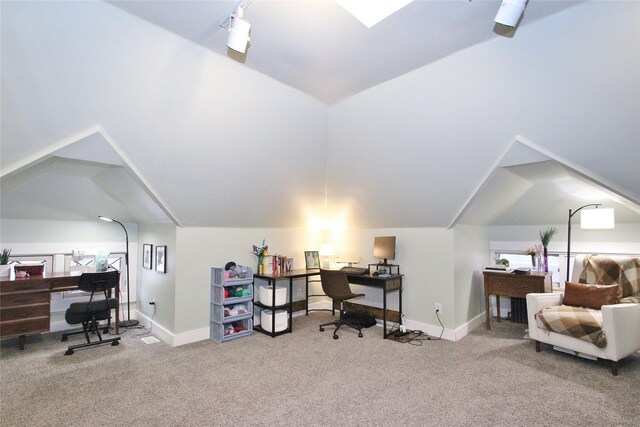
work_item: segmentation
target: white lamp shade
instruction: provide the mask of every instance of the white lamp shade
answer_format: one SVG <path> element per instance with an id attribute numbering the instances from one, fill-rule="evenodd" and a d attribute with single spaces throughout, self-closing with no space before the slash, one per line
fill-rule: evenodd
<path id="1" fill-rule="evenodd" d="M 321 244 L 321 245 L 319 249 L 319 255 L 322 256 L 334 256 L 335 254 L 333 246 L 329 243 Z"/>
<path id="2" fill-rule="evenodd" d="M 615 227 L 614 214 L 614 208 L 598 208 L 594 209 L 581 210 L 581 229 L 612 229 Z"/>
<path id="3" fill-rule="evenodd" d="M 232 20 L 231 24 L 229 28 L 229 33 L 226 45 L 230 48 L 240 53 L 245 53 L 249 39 L 250 23 L 239 18 L 234 16 Z"/>
<path id="4" fill-rule="evenodd" d="M 526 0 L 503 0 L 501 4 L 500 8 L 494 20 L 496 23 L 511 27 L 515 27 L 517 23 L 525 9 L 526 5 Z"/>

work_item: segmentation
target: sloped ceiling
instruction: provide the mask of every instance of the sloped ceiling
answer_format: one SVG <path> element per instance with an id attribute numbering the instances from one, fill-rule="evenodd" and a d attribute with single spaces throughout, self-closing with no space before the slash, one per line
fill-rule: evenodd
<path id="1" fill-rule="evenodd" d="M 247 66 L 330 104 L 350 97 L 364 90 L 504 33 L 511 37 L 513 32 L 506 27 L 494 26 L 493 21 L 501 1 L 472 1 L 468 0 L 414 1 L 369 29 L 332 0 L 306 1 L 272 1 L 256 0 L 244 10 L 244 18 L 251 23 L 251 39 L 246 55 L 239 55 L 225 46 L 227 32 L 217 24 L 233 10 L 238 1 L 112 1 L 113 5 L 188 39 L 214 52 L 240 61 Z M 531 1 L 521 25 L 526 25 L 580 3 L 580 1 Z"/>
<path id="2" fill-rule="evenodd" d="M 396 27 L 370 33 L 343 23 L 348 17 L 335 9 L 328 16 L 317 11 L 320 2 L 278 2 L 254 3 L 244 15 L 253 23 L 252 44 L 244 64 L 224 51 L 224 34 L 213 24 L 211 37 L 194 33 L 204 30 L 204 2 L 174 4 L 139 2 L 114 5 L 98 2 L 2 2 L 1 124 L 2 217 L 64 216 L 95 218 L 93 209 L 85 210 L 81 201 L 93 200 L 62 191 L 79 181 L 76 192 L 101 194 L 92 206 L 109 199 L 116 217 L 139 222 L 173 222 L 183 225 L 231 227 L 303 227 L 310 219 L 339 217 L 353 227 L 445 227 L 455 223 L 541 223 L 542 219 L 521 203 L 539 192 L 556 191 L 554 181 L 539 180 L 532 171 L 505 169 L 485 180 L 491 171 L 553 159 L 571 159 L 572 168 L 562 182 L 575 181 L 586 175 L 625 202 L 622 218 L 639 221 L 631 205 L 640 201 L 640 155 L 636 145 L 640 137 L 640 29 L 640 4 L 634 2 L 531 2 L 524 20 L 512 38 L 497 36 L 491 23 L 499 2 L 417 2 L 406 16 L 412 29 L 426 13 L 440 31 L 418 43 L 443 49 L 427 55 L 410 44 L 395 43 L 390 49 L 384 41 L 401 39 Z M 293 10 L 298 18 L 305 4 L 313 11 L 300 22 L 319 21 L 299 34 L 320 33 L 337 57 L 347 56 L 346 63 L 326 59 L 318 41 L 285 49 L 274 34 L 260 40 L 258 28 L 268 28 Z M 101 160 L 85 156 L 87 149 L 72 138 L 79 130 L 99 126 L 116 149 L 103 151 Z M 524 135 L 541 146 L 538 157 L 529 153 L 509 164 L 495 164 L 518 135 Z M 550 215 L 548 223 L 558 223 L 577 200 L 560 197 L 569 190 L 556 194 L 559 216 Z M 490 211 L 497 192 L 492 186 L 506 187 L 511 208 Z M 324 31 L 356 39 L 350 48 L 340 49 Z M 481 10 L 489 23 L 481 31 L 466 10 Z M 269 65 L 251 62 L 268 39 Z M 36 187 L 34 201 L 21 196 Z M 531 168 L 549 175 L 547 164 Z M 367 67 L 373 78 L 356 77 Z M 340 83 L 343 74 L 357 83 Z M 530 12 L 538 3 L 545 13 Z M 69 196 L 66 204 L 52 195 Z M 193 34 L 184 31 L 193 22 Z M 172 13 L 176 20 L 163 22 Z M 350 70 L 355 59 L 359 70 Z"/>

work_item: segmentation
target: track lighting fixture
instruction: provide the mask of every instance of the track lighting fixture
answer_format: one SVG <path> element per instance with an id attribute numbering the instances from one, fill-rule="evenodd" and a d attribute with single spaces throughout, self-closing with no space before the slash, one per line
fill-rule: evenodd
<path id="1" fill-rule="evenodd" d="M 243 19 L 243 8 L 238 7 L 235 13 L 231 15 L 231 21 L 228 29 L 229 33 L 226 45 L 231 49 L 243 54 L 246 52 L 247 45 L 250 39 L 249 37 L 250 23 Z"/>
<path id="2" fill-rule="evenodd" d="M 526 7 L 527 0 L 502 0 L 500 8 L 494 20 L 496 23 L 507 26 L 512 27 L 516 26 Z"/>

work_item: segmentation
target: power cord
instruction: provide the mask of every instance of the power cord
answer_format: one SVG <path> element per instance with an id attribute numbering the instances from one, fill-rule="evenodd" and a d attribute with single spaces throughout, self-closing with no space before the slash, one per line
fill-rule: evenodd
<path id="1" fill-rule="evenodd" d="M 416 334 L 416 336 L 406 342 L 416 346 L 421 346 L 423 341 L 434 341 L 441 340 L 445 329 L 443 324 L 439 316 L 439 310 L 436 310 L 436 315 L 442 329 L 438 338 L 429 336 L 420 330 L 412 330 L 406 329 L 406 332 Z M 391 328 L 389 335 L 398 337 L 401 332 L 400 325 L 394 324 Z"/>
<path id="2" fill-rule="evenodd" d="M 152 332 L 153 322 L 156 313 L 156 309 L 155 300 L 149 304 L 153 305 L 153 311 L 152 316 L 150 322 L 150 326 L 147 332 L 132 335 L 133 339 L 134 338 L 140 337 L 148 335 Z M 146 329 L 146 328 L 139 326 L 142 328 Z"/>

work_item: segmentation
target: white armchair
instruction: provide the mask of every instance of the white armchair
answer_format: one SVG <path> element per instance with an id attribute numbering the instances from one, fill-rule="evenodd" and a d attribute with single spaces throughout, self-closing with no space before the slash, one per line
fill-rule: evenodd
<path id="1" fill-rule="evenodd" d="M 607 340 L 607 345 L 603 348 L 598 348 L 594 344 L 569 336 L 539 328 L 534 316 L 545 307 L 558 305 L 562 304 L 563 295 L 559 293 L 531 293 L 526 296 L 527 303 L 529 336 L 536 342 L 536 351 L 540 353 L 540 342 L 550 344 L 557 350 L 566 352 L 594 360 L 598 358 L 612 361 L 612 375 L 618 375 L 618 361 L 640 350 L 640 304 L 625 304 L 603 305 L 601 309 L 603 316 L 603 330 Z"/>

